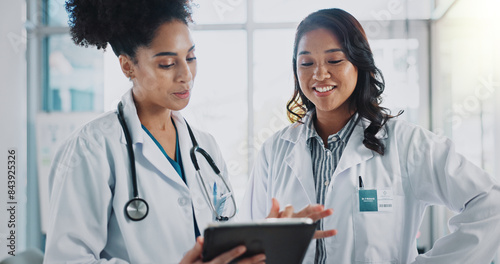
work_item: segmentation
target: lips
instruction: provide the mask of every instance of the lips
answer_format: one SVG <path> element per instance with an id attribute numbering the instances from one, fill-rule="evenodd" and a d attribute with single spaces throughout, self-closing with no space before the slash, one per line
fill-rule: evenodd
<path id="1" fill-rule="evenodd" d="M 190 95 L 190 94 L 189 90 L 187 90 L 183 91 L 174 93 L 174 95 L 181 99 L 185 99 L 189 97 Z"/>
<path id="2" fill-rule="evenodd" d="M 321 87 L 313 87 L 314 90 L 321 93 L 327 92 L 332 90 L 337 86 L 323 86 Z"/>

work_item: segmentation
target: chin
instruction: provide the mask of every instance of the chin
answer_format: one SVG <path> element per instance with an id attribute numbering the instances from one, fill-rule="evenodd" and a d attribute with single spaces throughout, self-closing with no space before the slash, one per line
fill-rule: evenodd
<path id="1" fill-rule="evenodd" d="M 188 104 L 183 104 L 185 105 L 176 105 L 171 107 L 170 109 L 173 111 L 180 111 L 186 108 Z"/>

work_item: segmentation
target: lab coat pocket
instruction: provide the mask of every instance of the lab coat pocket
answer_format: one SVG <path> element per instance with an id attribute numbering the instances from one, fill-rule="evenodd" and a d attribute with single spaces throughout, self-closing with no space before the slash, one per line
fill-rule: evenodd
<path id="1" fill-rule="evenodd" d="M 401 217 L 404 212 L 402 207 L 404 196 L 393 194 L 389 188 L 382 188 L 372 189 L 368 188 L 365 190 L 356 190 L 353 196 L 353 218 L 355 261 L 357 263 L 377 263 L 379 264 L 400 263 L 399 248 L 401 241 L 402 228 Z M 371 199 L 375 199 L 375 207 L 365 203 Z M 391 193 L 391 200 L 383 199 L 385 193 Z M 378 201 L 376 200 L 378 191 Z"/>

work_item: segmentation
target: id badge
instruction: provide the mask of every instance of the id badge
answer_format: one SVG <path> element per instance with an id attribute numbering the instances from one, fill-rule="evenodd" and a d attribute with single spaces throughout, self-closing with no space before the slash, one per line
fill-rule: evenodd
<path id="1" fill-rule="evenodd" d="M 359 208 L 360 212 L 393 212 L 393 194 L 392 190 L 368 189 L 359 189 Z"/>

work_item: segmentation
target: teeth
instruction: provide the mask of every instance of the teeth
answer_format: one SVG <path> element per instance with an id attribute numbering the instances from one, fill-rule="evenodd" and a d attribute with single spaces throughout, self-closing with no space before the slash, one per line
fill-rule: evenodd
<path id="1" fill-rule="evenodd" d="M 333 86 L 328 86 L 324 87 L 315 87 L 315 90 L 319 92 L 326 92 L 331 90 L 335 87 Z"/>

